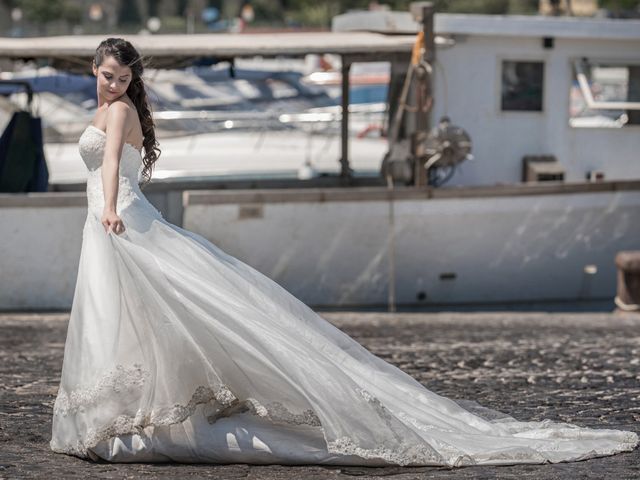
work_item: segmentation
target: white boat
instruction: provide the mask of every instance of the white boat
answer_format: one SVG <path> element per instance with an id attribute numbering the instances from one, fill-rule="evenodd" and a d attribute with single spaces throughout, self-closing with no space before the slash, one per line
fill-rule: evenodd
<path id="1" fill-rule="evenodd" d="M 350 158 L 348 115 L 343 115 L 341 146 L 325 158 L 341 156 L 340 175 L 330 187 L 313 180 L 235 182 L 225 178 L 158 182 L 149 188 L 149 196 L 170 220 L 207 237 L 228 252 L 267 274 L 308 304 L 328 308 L 505 308 L 557 308 L 612 308 L 616 285 L 613 258 L 619 250 L 640 249 L 640 137 L 638 133 L 638 105 L 640 21 L 628 20 L 437 14 L 434 21 L 433 103 L 428 122 L 435 126 L 444 115 L 470 135 L 473 159 L 460 163 L 444 186 L 406 184 L 401 168 L 390 185 L 381 178 L 353 179 L 346 167 L 377 169 L 390 146 L 376 138 L 364 158 Z M 408 13 L 378 12 L 339 17 L 334 22 L 335 33 L 298 35 L 295 39 L 216 36 L 206 43 L 189 38 L 171 51 L 173 57 L 205 52 L 229 56 L 330 53 L 342 56 L 344 74 L 352 62 L 390 60 L 392 82 L 401 83 L 419 25 Z M 150 53 L 161 55 L 163 43 L 177 40 L 157 38 L 152 42 L 140 37 L 139 44 Z M 35 282 L 25 274 L 14 281 L 12 293 Z M 0 291 L 0 306 L 23 305 L 17 301 Z M 165 157 L 181 157 L 167 140 Z M 409 136 L 397 141 L 411 157 Z M 363 20 L 374 33 L 345 31 L 359 28 Z M 0 206 L 15 205 L 18 199 L 0 198 Z M 415 122 L 407 115 L 405 129 L 415 131 Z M 60 39 L 59 56 L 69 55 Z M 211 149 L 224 143 L 211 136 Z M 61 303 L 73 297 L 71 290 Z M 5 222 L 21 220 L 6 216 Z"/>

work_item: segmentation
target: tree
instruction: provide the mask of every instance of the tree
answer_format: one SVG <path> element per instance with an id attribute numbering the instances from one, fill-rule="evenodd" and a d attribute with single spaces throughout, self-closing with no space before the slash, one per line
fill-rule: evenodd
<path id="1" fill-rule="evenodd" d="M 598 6 L 607 10 L 613 14 L 613 16 L 633 16 L 638 15 L 640 8 L 640 0 L 598 0 Z"/>
<path id="2" fill-rule="evenodd" d="M 147 8 L 147 13 L 148 17 L 157 17 L 158 15 L 158 9 L 160 1 L 161 0 L 146 0 Z"/>
<path id="3" fill-rule="evenodd" d="M 119 25 L 135 25 L 137 26 L 141 25 L 142 21 L 137 1 L 126 0 L 122 0 L 119 6 L 118 10 L 117 19 Z"/>
<path id="4" fill-rule="evenodd" d="M 633 10 L 637 10 L 640 5 L 640 0 L 598 0 L 599 7 L 604 8 L 610 10 L 627 10 L 631 11 Z"/>
<path id="5" fill-rule="evenodd" d="M 21 8 L 26 19 L 38 25 L 43 25 L 53 20 L 64 18 L 66 4 L 65 0 L 18 0 L 13 2 L 15 7 Z"/>

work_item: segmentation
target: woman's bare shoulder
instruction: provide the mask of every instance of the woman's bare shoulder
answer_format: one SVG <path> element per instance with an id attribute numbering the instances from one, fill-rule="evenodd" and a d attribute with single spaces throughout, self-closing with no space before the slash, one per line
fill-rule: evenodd
<path id="1" fill-rule="evenodd" d="M 106 130 L 106 124 L 117 117 L 120 121 L 124 120 L 128 124 L 133 111 L 130 105 L 125 101 L 118 99 L 110 104 L 106 104 L 97 108 L 92 124 L 103 130 Z"/>
<path id="2" fill-rule="evenodd" d="M 136 107 L 128 97 L 124 98 L 121 97 L 108 105 L 105 115 L 105 123 L 113 125 L 117 129 L 122 129 L 125 136 L 125 142 L 134 145 L 138 149 L 143 148 L 137 146 L 143 142 L 145 138 L 141 135 L 142 129 L 138 117 L 138 113 Z"/>
<path id="3" fill-rule="evenodd" d="M 126 116 L 126 122 L 128 126 L 133 127 L 138 117 L 138 113 L 136 108 L 132 101 L 127 97 L 126 99 L 122 97 L 111 103 L 108 107 L 107 116 L 108 116 L 110 111 L 114 113 L 119 116 Z"/>
<path id="4" fill-rule="evenodd" d="M 120 114 L 125 114 L 129 115 L 129 114 L 133 113 L 134 109 L 131 105 L 124 100 L 120 99 L 117 99 L 108 106 L 106 110 L 106 115 L 113 114 L 113 113 Z"/>

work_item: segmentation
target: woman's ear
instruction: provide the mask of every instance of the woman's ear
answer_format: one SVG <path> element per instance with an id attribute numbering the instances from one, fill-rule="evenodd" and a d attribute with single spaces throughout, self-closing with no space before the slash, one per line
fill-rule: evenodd
<path id="1" fill-rule="evenodd" d="M 92 60 L 92 71 L 94 76 L 97 76 L 97 68 L 95 62 L 95 60 Z"/>

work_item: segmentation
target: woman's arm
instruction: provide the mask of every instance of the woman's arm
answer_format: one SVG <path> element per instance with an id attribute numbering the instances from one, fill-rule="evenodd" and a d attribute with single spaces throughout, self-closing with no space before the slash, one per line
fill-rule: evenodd
<path id="1" fill-rule="evenodd" d="M 122 102 L 116 102 L 108 107 L 107 113 L 106 142 L 102 166 L 102 178 L 104 197 L 104 208 L 102 222 L 107 232 L 111 229 L 116 233 L 120 233 L 124 228 L 122 221 L 119 217 L 116 212 L 119 182 L 119 165 L 127 130 L 127 119 L 129 106 Z"/>

